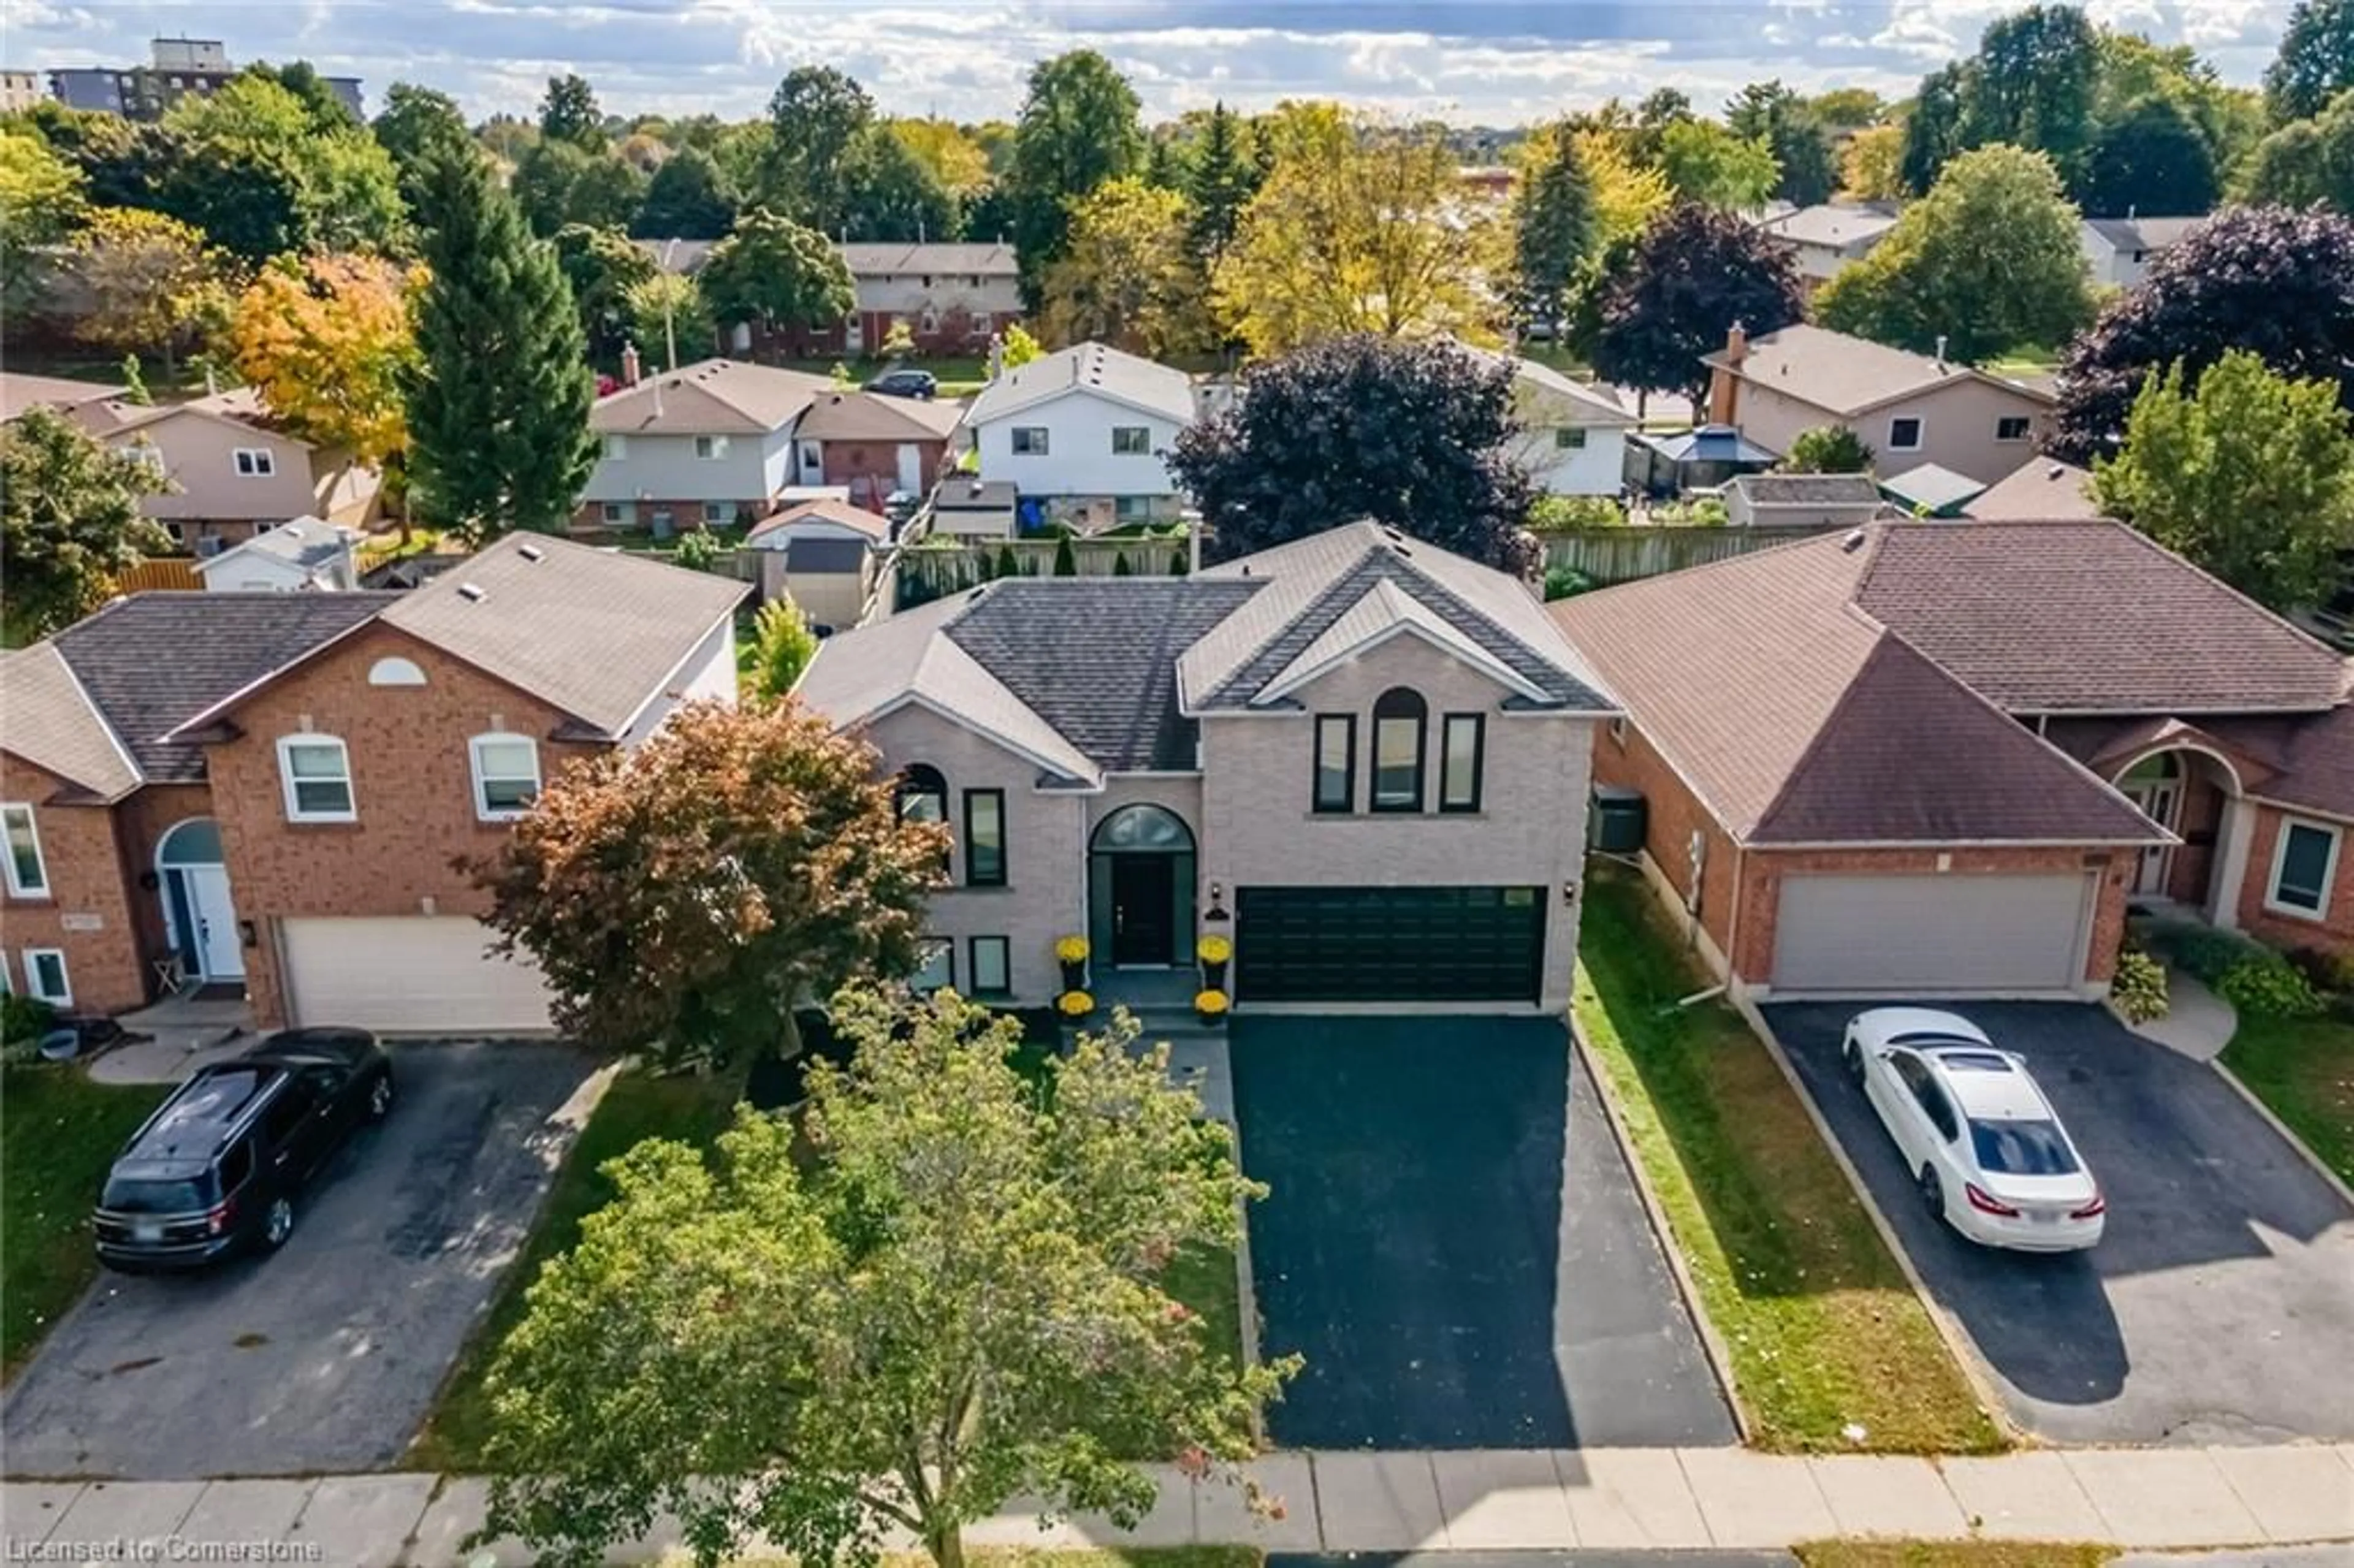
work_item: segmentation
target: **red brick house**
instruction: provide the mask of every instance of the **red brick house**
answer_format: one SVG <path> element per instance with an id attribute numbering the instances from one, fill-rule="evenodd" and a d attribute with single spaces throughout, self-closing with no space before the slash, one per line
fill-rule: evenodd
<path id="1" fill-rule="evenodd" d="M 854 281 L 853 311 L 836 322 L 774 326 L 747 322 L 721 328 L 720 351 L 743 358 L 834 356 L 854 359 L 878 355 L 896 324 L 905 323 L 919 355 L 984 355 L 992 339 L 1021 322 L 1023 308 L 1015 249 L 1006 243 L 878 241 L 841 243 L 836 247 Z M 636 242 L 665 270 L 690 275 L 699 272 L 716 242 L 686 239 L 642 239 Z"/>
<path id="2" fill-rule="evenodd" d="M 641 743 L 682 701 L 735 692 L 733 616 L 747 585 L 557 540 L 523 535 L 504 540 L 415 592 L 143 594 L 123 599 L 43 642 L 0 657 L 0 806 L 7 838 L 5 920 L 9 982 L 83 1014 L 120 1012 L 188 985 L 244 987 L 261 1027 L 336 1021 L 398 1032 L 507 1032 L 547 1027 L 546 995 L 530 965 L 486 957 L 481 899 L 453 861 L 489 852 L 541 786 L 570 759 Z"/>
<path id="3" fill-rule="evenodd" d="M 887 497 L 897 490 L 928 495 L 946 466 L 950 437 L 963 417 L 963 405 L 951 400 L 918 400 L 856 391 L 838 391 L 817 398 L 795 427 L 801 484 L 847 487 L 851 503 L 873 512 L 881 511 Z"/>
<path id="4" fill-rule="evenodd" d="M 2354 950 L 2354 860 L 2338 853 L 2354 820 L 2354 720 L 2344 659 L 2128 528 L 2108 521 L 1873 525 L 1557 602 L 1552 614 L 1625 705 L 1629 718 L 1596 742 L 1596 785 L 1640 793 L 1648 816 L 1642 860 L 1662 894 L 1690 912 L 1702 950 L 1744 994 L 2098 995 L 2105 991 L 2129 908 L 2203 920 L 2285 946 Z"/>

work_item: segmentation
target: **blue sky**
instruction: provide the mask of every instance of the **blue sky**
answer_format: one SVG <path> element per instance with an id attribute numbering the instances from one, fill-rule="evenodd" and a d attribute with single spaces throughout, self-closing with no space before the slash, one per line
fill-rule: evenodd
<path id="1" fill-rule="evenodd" d="M 609 111 L 755 114 L 782 71 L 806 62 L 831 63 L 860 78 L 886 111 L 974 120 L 1013 113 L 1033 61 L 1081 43 L 1102 49 L 1129 76 L 1154 118 L 1223 99 L 1250 110 L 1292 96 L 1327 96 L 1403 114 L 1507 124 L 1673 84 L 1712 109 L 1745 81 L 1776 76 L 1802 89 L 1856 84 L 1900 96 L 1927 69 L 1971 48 L 1986 21 L 2019 0 L 1504 0 L 1492 4 L 1416 4 L 1398 0 L 4 0 L 0 58 L 17 69 L 138 60 L 156 33 L 223 37 L 236 60 L 307 57 L 328 71 L 364 78 L 372 111 L 392 79 L 417 80 L 454 93 L 472 114 L 531 109 L 550 73 L 575 69 L 591 79 Z M 2252 84 L 2271 57 L 2292 0 L 2091 0 L 2096 18 L 2204 50 L 2231 80 Z"/>

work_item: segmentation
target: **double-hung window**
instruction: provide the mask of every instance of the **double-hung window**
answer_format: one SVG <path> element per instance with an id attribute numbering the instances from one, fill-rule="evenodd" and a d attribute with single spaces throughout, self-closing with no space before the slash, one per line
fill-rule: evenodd
<path id="1" fill-rule="evenodd" d="M 61 1008 L 71 1006 L 72 999 L 66 956 L 61 949 L 50 948 L 27 948 L 23 952 L 27 995 Z"/>
<path id="2" fill-rule="evenodd" d="M 2306 821 L 2285 819 L 2276 842 L 2265 904 L 2268 910 L 2304 919 L 2319 920 L 2327 918 L 2343 832 L 2338 828 Z"/>
<path id="3" fill-rule="evenodd" d="M 1420 812 L 1423 809 L 1426 705 L 1419 694 L 1406 688 L 1393 688 L 1377 698 L 1373 710 L 1373 770 L 1371 809 L 1377 812 Z"/>
<path id="4" fill-rule="evenodd" d="M 529 736 L 507 733 L 493 733 L 473 737 L 469 743 L 476 814 L 482 821 L 510 821 L 526 812 L 540 791 L 541 780 L 535 741 Z"/>
<path id="5" fill-rule="evenodd" d="M 269 477 L 274 475 L 274 455 L 269 449 L 235 449 L 233 455 L 235 471 L 240 477 Z"/>
<path id="6" fill-rule="evenodd" d="M 1446 715 L 1443 725 L 1439 810 L 1443 812 L 1478 812 L 1481 805 L 1484 757 L 1484 715 L 1473 713 Z"/>
<path id="7" fill-rule="evenodd" d="M 1149 455 L 1151 450 L 1150 428 L 1144 427 L 1114 427 L 1111 431 L 1111 450 L 1115 455 Z"/>
<path id="8" fill-rule="evenodd" d="M 1891 450 L 1916 450 L 1922 447 L 1924 433 L 1924 421 L 1916 417 L 1898 417 L 1890 421 L 1887 445 Z"/>
<path id="9" fill-rule="evenodd" d="M 1003 789 L 967 789 L 964 794 L 964 852 L 967 886 L 1004 886 L 1007 877 Z"/>
<path id="10" fill-rule="evenodd" d="M 970 939 L 970 971 L 972 994 L 977 997 L 1002 997 L 1011 993 L 1010 965 L 1010 939 L 1003 936 L 977 936 Z"/>
<path id="11" fill-rule="evenodd" d="M 1320 813 L 1347 813 L 1353 810 L 1356 737 L 1356 722 L 1354 715 L 1319 715 L 1315 722 L 1315 749 L 1312 810 Z"/>
<path id="12" fill-rule="evenodd" d="M 356 817 L 347 749 L 343 740 L 328 736 L 302 735 L 282 737 L 277 745 L 287 820 L 301 822 L 355 821 Z"/>
<path id="13" fill-rule="evenodd" d="M 1584 450 L 1587 444 L 1588 432 L 1585 427 L 1564 426 L 1555 428 L 1553 433 L 1555 449 L 1570 450 Z"/>
<path id="14" fill-rule="evenodd" d="M 1049 455 L 1049 430 L 1044 427 L 1013 427 L 1010 432 L 1012 452 L 1015 455 Z"/>
<path id="15" fill-rule="evenodd" d="M 715 461 L 726 458 L 728 452 L 729 438 L 724 435 L 698 435 L 694 438 L 694 454 L 697 460 Z"/>
<path id="16" fill-rule="evenodd" d="M 5 826 L 6 855 L 5 882 L 10 895 L 25 898 L 46 898 L 51 894 L 32 805 L 14 802 L 0 808 L 0 826 Z"/>

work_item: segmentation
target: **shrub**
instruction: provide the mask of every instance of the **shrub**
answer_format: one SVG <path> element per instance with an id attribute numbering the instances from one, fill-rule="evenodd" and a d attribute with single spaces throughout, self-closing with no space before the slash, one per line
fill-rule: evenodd
<path id="1" fill-rule="evenodd" d="M 2147 937 L 2149 948 L 2194 977 L 2211 986 L 2232 969 L 2267 951 L 2253 941 L 2239 934 L 2190 923 L 2168 922 L 2150 927 Z"/>
<path id="2" fill-rule="evenodd" d="M 1624 508 L 1615 497 L 1543 494 L 1536 498 L 1529 511 L 1526 526 L 1536 533 L 1558 532 L 1586 528 L 1624 526 L 1628 521 Z"/>
<path id="3" fill-rule="evenodd" d="M 1172 552 L 1170 560 L 1167 575 L 1173 577 L 1183 577 L 1189 574 L 1188 550 L 1182 548 Z"/>
<path id="4" fill-rule="evenodd" d="M 2316 948 L 2293 949 L 2288 955 L 2289 959 L 2317 990 L 2346 996 L 2354 994 L 2354 955 L 2340 954 Z"/>
<path id="5" fill-rule="evenodd" d="M 1128 577 L 1133 575 L 1133 569 L 1124 550 L 1116 552 L 1111 575 L 1115 577 Z"/>
<path id="6" fill-rule="evenodd" d="M 1728 515 L 1726 505 L 1721 498 L 1702 496 L 1679 500 L 1654 506 L 1650 512 L 1651 522 L 1656 525 L 1698 527 L 1721 527 L 1727 524 Z"/>
<path id="7" fill-rule="evenodd" d="M 1575 569 L 1564 566 L 1547 568 L 1543 580 L 1543 599 L 1548 602 L 1575 596 L 1590 590 L 1596 586 L 1591 577 Z"/>
<path id="8" fill-rule="evenodd" d="M 2112 1001 L 2126 1021 L 2137 1024 L 2166 1017 L 2169 1008 L 2166 973 L 2161 964 L 2147 952 L 2129 947 L 2119 953 L 2110 994 Z"/>
<path id="9" fill-rule="evenodd" d="M 755 694 L 772 701 L 789 692 L 817 652 L 818 641 L 802 611 L 787 593 L 763 606 L 755 617 L 755 645 L 751 680 Z"/>
<path id="10" fill-rule="evenodd" d="M 2259 948 L 2225 970 L 2213 981 L 2215 991 L 2243 1014 L 2286 1018 L 2317 1017 L 2325 1009 L 2324 998 L 2284 955 L 2269 949 Z"/>
<path id="11" fill-rule="evenodd" d="M 1059 577 L 1076 577 L 1077 573 L 1076 556 L 1070 537 L 1066 534 L 1057 538 L 1053 565 L 1053 576 Z"/>
<path id="12" fill-rule="evenodd" d="M 697 529 L 682 535 L 673 554 L 674 563 L 681 567 L 698 571 L 711 571 L 726 548 L 709 529 Z"/>
<path id="13" fill-rule="evenodd" d="M 1001 578 L 1016 577 L 1022 575 L 1021 564 L 1010 543 L 1000 545 L 993 569 L 994 576 Z"/>
<path id="14" fill-rule="evenodd" d="M 1875 454 L 1851 428 L 1841 425 L 1816 427 L 1801 432 L 1793 441 L 1778 467 L 1784 472 L 1840 474 L 1869 472 Z"/>
<path id="15" fill-rule="evenodd" d="M 0 1041 L 15 1044 L 37 1040 L 52 1026 L 58 1012 L 51 1004 L 31 997 L 12 992 L 0 995 Z"/>

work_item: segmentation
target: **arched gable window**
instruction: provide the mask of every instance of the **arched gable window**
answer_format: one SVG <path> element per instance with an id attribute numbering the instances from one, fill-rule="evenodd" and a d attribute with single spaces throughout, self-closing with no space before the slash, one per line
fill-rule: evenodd
<path id="1" fill-rule="evenodd" d="M 904 821 L 947 822 L 948 788 L 941 773 L 928 764 L 912 763 L 901 771 L 896 795 L 899 815 Z"/>
<path id="2" fill-rule="evenodd" d="M 1372 810 L 1377 812 L 1420 812 L 1424 808 L 1424 776 L 1427 707 L 1424 699 L 1413 690 L 1402 687 L 1386 690 L 1374 703 Z"/>
<path id="3" fill-rule="evenodd" d="M 426 685 L 427 679 L 420 667 L 411 660 L 397 656 L 379 658 L 371 667 L 368 677 L 369 685 L 378 687 L 414 687 Z"/>

